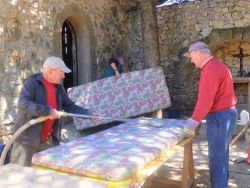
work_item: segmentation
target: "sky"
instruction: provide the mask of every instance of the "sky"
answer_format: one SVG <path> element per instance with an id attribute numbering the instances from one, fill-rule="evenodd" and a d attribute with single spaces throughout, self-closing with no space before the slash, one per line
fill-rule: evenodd
<path id="1" fill-rule="evenodd" d="M 191 2 L 195 0 L 168 0 L 159 5 L 157 5 L 157 8 L 160 7 L 171 5 L 177 3 L 185 2 L 186 1 L 190 1 Z"/>

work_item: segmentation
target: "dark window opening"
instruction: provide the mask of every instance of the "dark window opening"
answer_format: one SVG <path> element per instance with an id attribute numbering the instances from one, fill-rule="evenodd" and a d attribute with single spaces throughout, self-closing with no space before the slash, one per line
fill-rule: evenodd
<path id="1" fill-rule="evenodd" d="M 66 90 L 71 87 L 79 85 L 78 84 L 78 73 L 77 54 L 77 45 L 76 34 L 74 29 L 71 23 L 67 20 L 65 20 L 64 24 L 63 22 L 62 33 L 62 57 L 67 67 L 71 68 L 71 72 L 65 74 L 65 78 L 63 84 L 63 85 L 65 89 Z"/>

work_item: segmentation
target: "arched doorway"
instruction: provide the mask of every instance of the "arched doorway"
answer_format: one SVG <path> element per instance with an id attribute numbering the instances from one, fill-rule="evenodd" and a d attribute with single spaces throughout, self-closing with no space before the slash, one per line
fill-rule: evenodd
<path id="1" fill-rule="evenodd" d="M 62 33 L 66 31 L 62 29 L 65 23 L 67 24 L 72 34 L 72 48 L 70 47 L 66 50 L 72 49 L 73 61 L 71 61 L 73 66 L 71 80 L 69 75 L 65 74 L 71 81 L 68 82 L 70 83 L 68 86 L 67 77 L 64 84 L 66 89 L 72 85 L 75 86 L 87 83 L 96 80 L 97 78 L 98 67 L 96 55 L 96 41 L 94 28 L 90 18 L 88 14 L 81 10 L 78 5 L 74 4 L 70 4 L 56 16 L 54 28 L 55 32 L 53 34 L 53 48 L 54 54 L 60 57 L 64 58 L 63 55 L 66 48 L 63 46 Z"/>
<path id="2" fill-rule="evenodd" d="M 79 85 L 78 84 L 78 70 L 77 51 L 77 42 L 76 33 L 74 28 L 70 22 L 69 20 L 65 20 L 62 27 L 62 57 L 67 66 L 71 69 L 71 72 L 66 74 L 65 73 L 65 78 L 63 84 L 63 85 L 65 89 L 66 90 L 71 87 Z"/>

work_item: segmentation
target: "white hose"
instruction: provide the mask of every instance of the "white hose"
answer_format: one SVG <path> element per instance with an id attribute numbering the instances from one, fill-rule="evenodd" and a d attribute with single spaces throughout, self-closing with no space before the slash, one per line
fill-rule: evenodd
<path id="1" fill-rule="evenodd" d="M 155 121 L 153 121 L 149 118 L 141 119 L 132 119 L 120 118 L 108 117 L 92 115 L 78 114 L 77 114 L 62 112 L 60 110 L 59 114 L 62 118 L 62 116 L 67 117 L 73 117 L 86 118 L 90 119 L 91 118 L 96 119 L 111 120 L 125 122 L 135 122 L 139 124 L 153 126 L 158 128 L 163 127 L 163 125 Z M 27 129 L 32 126 L 44 121 L 50 117 L 46 116 L 42 116 L 44 117 L 39 117 L 35 119 L 33 119 L 26 123 L 14 133 L 12 137 L 7 143 L 4 148 L 3 153 L 2 151 L 0 162 L 0 166 L 3 166 L 4 164 L 5 159 L 10 148 L 14 141 Z"/>
<path id="2" fill-rule="evenodd" d="M 49 118 L 50 117 L 46 116 L 44 117 L 39 117 L 35 119 L 33 119 L 26 123 L 14 133 L 10 140 L 9 140 L 5 146 L 3 151 L 1 155 L 0 162 L 0 166 L 3 166 L 4 164 L 5 159 L 10 148 L 13 143 L 25 130 L 34 125 L 38 125 L 38 123 L 42 122 Z"/>

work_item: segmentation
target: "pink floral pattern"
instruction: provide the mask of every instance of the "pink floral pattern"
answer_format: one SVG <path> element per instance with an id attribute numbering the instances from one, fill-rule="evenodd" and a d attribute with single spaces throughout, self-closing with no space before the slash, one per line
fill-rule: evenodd
<path id="1" fill-rule="evenodd" d="M 89 83 L 69 89 L 68 93 L 71 99 L 79 105 L 83 107 L 91 109 L 96 112 L 105 116 L 112 117 L 125 118 L 151 112 L 169 107 L 171 105 L 168 90 L 166 83 L 165 78 L 163 71 L 161 67 L 153 67 L 155 68 L 146 69 L 122 74 L 121 78 L 117 80 L 113 77 L 108 78 Z M 74 118 L 75 124 L 78 130 L 96 126 L 105 123 L 112 122 L 107 120 L 103 121 L 91 122 L 89 119 Z"/>
<path id="2" fill-rule="evenodd" d="M 160 128 L 141 124 L 141 125 L 134 122 L 129 122 L 86 137 L 81 138 L 57 147 L 46 150 L 35 154 L 32 160 L 33 164 L 57 170 L 61 170 L 70 173 L 113 181 L 122 181 L 130 178 L 137 173 L 136 172 L 144 167 L 158 156 L 169 149 L 179 141 L 182 137 L 182 129 L 185 122 L 184 120 L 167 119 L 153 119 L 164 126 Z"/>

